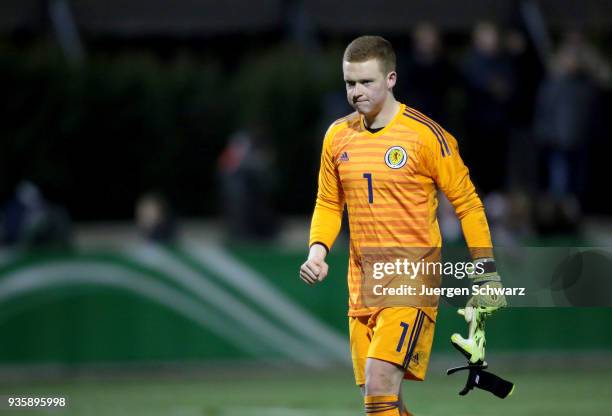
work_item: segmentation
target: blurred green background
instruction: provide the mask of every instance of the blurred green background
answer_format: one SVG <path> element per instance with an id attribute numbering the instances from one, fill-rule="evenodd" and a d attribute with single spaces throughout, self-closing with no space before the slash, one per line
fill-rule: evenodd
<path id="1" fill-rule="evenodd" d="M 69 405 L 62 413 L 80 415 L 128 414 L 267 415 L 339 415 L 360 414 L 362 405 L 348 362 L 345 274 L 348 254 L 340 248 L 330 255 L 331 274 L 323 284 L 313 288 L 297 283 L 295 268 L 303 259 L 303 250 L 249 244 L 161 246 L 125 246 L 121 249 L 15 254 L 4 258 L 0 272 L 0 329 L 4 335 L 0 348 L 4 378 L 0 388 L 7 395 L 67 397 Z M 611 403 L 607 392 L 612 380 L 612 368 L 610 359 L 612 310 L 608 308 L 512 308 L 500 312 L 488 323 L 488 359 L 494 371 L 518 384 L 515 393 L 505 402 L 479 390 L 462 399 L 457 394 L 464 382 L 464 375 L 444 376 L 444 369 L 464 361 L 448 343 L 451 332 L 464 332 L 464 321 L 450 307 L 440 309 L 428 379 L 423 383 L 404 383 L 406 401 L 416 414 L 503 415 L 520 414 L 603 415 Z M 312 354 L 313 361 L 294 355 L 285 336 L 293 339 Z M 266 294 L 287 301 L 285 316 L 265 301 Z M 250 315 L 259 321 L 254 323 L 220 306 L 219 301 Z M 191 314 L 191 308 L 202 315 L 213 314 L 221 327 Z M 236 286 L 224 270 L 238 273 L 244 286 Z M 338 336 L 336 342 L 322 343 L 328 331 Z M 304 330 L 311 318 L 319 325 L 312 333 Z M 209 260 L 211 252 L 226 268 L 219 272 L 219 262 Z M 14 414 L 48 414 L 41 409 Z"/>

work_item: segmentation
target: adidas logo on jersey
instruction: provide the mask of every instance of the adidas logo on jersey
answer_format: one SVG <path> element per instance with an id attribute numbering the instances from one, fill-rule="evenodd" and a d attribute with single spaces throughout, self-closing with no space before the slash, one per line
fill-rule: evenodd
<path id="1" fill-rule="evenodd" d="M 349 157 L 347 151 L 343 152 L 339 158 L 339 161 L 342 162 L 347 162 L 349 161 Z"/>

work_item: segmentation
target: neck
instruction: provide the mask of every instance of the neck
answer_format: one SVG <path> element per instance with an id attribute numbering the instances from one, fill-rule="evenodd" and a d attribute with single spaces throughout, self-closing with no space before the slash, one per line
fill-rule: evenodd
<path id="1" fill-rule="evenodd" d="M 367 127 L 371 129 L 375 129 L 383 127 L 390 123 L 399 110 L 400 104 L 393 96 L 394 95 L 389 95 L 380 111 L 375 114 L 371 115 L 364 115 L 364 120 Z"/>

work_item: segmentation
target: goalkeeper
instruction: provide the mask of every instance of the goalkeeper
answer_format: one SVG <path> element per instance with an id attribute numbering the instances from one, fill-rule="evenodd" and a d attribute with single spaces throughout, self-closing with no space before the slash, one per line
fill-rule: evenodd
<path id="1" fill-rule="evenodd" d="M 378 36 L 360 36 L 348 45 L 342 58 L 343 79 L 348 102 L 356 111 L 330 124 L 323 141 L 316 202 L 311 223 L 308 258 L 300 267 L 300 278 L 308 285 L 318 284 L 327 277 L 329 269 L 326 258 L 338 235 L 345 205 L 349 214 L 350 238 L 350 255 L 348 269 L 348 306 L 350 347 L 356 384 L 362 392 L 365 413 L 380 416 L 409 416 L 401 395 L 402 379 L 422 381 L 426 377 L 438 308 L 431 306 L 373 306 L 364 299 L 367 260 L 364 256 L 365 249 L 388 253 L 391 248 L 424 248 L 434 251 L 443 245 L 437 218 L 438 191 L 443 192 L 454 207 L 473 259 L 484 263 L 488 271 L 481 276 L 474 276 L 474 283 L 487 287 L 501 284 L 494 270 L 492 244 L 483 205 L 470 178 L 468 170 L 460 156 L 457 139 L 436 122 L 420 112 L 395 99 L 393 89 L 397 80 L 395 51 L 387 40 Z M 501 298 L 476 296 L 469 305 L 488 315 L 505 303 Z"/>

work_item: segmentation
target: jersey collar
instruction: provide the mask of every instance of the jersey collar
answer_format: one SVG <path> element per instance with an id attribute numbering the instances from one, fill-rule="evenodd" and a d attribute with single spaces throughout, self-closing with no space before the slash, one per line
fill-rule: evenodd
<path id="1" fill-rule="evenodd" d="M 372 137 L 377 137 L 382 135 L 390 129 L 393 124 L 399 119 L 405 110 L 406 106 L 402 103 L 400 103 L 399 110 L 391 120 L 385 127 L 380 130 L 376 132 L 371 132 L 365 127 L 365 123 L 364 116 L 360 114 L 360 123 L 361 129 L 367 136 Z"/>

